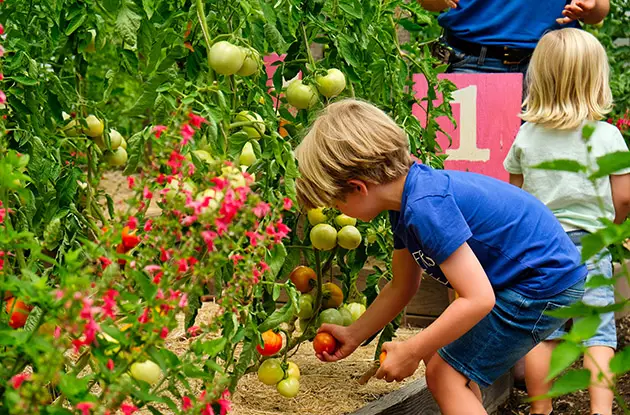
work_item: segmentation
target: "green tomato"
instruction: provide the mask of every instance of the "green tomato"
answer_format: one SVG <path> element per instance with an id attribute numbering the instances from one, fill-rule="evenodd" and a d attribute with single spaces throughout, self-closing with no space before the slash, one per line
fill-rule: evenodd
<path id="1" fill-rule="evenodd" d="M 284 371 L 280 360 L 273 358 L 264 361 L 260 366 L 257 372 L 258 378 L 260 381 L 266 385 L 275 385 L 283 379 L 284 375 Z"/>
<path id="2" fill-rule="evenodd" d="M 303 84 L 302 80 L 296 79 L 289 84 L 286 91 L 286 96 L 288 103 L 298 109 L 311 109 L 318 101 L 318 95 L 316 86 Z"/>
<path id="3" fill-rule="evenodd" d="M 160 378 L 162 374 L 160 367 L 155 363 L 149 360 L 141 363 L 137 362 L 131 365 L 130 372 L 132 377 L 138 380 L 146 382 L 152 385 L 156 383 Z"/>
<path id="4" fill-rule="evenodd" d="M 277 389 L 280 394 L 281 395 L 286 398 L 292 398 L 296 396 L 299 391 L 300 383 L 298 379 L 293 377 L 289 377 L 277 383 Z"/>
<path id="5" fill-rule="evenodd" d="M 321 223 L 316 225 L 311 229 L 310 234 L 310 239 L 313 247 L 317 249 L 327 251 L 332 250 L 336 246 L 337 242 L 337 232 L 333 226 L 323 223 Z"/>
<path id="6" fill-rule="evenodd" d="M 84 134 L 91 137 L 98 137 L 103 133 L 104 127 L 103 121 L 99 119 L 93 115 L 89 115 L 85 120 L 87 127 L 83 129 Z"/>
<path id="7" fill-rule="evenodd" d="M 125 139 L 124 138 L 123 136 L 121 143 L 120 142 L 120 147 L 121 147 L 126 150 L 127 148 L 127 143 Z"/>
<path id="8" fill-rule="evenodd" d="M 193 150 L 192 152 L 198 159 L 207 164 L 210 164 L 214 161 L 213 158 L 209 152 L 204 150 Z"/>
<path id="9" fill-rule="evenodd" d="M 250 166 L 255 163 L 257 159 L 251 142 L 247 142 L 244 146 L 239 157 L 239 164 L 243 166 Z"/>
<path id="10" fill-rule="evenodd" d="M 262 118 L 259 114 L 249 111 L 241 111 L 235 118 L 235 122 L 256 122 L 256 124 L 251 126 L 243 126 L 242 130 L 247 133 L 249 137 L 255 139 L 260 138 L 262 134 L 264 134 L 266 127 Z"/>
<path id="11" fill-rule="evenodd" d="M 341 71 L 337 69 L 333 68 L 328 70 L 326 76 L 320 76 L 316 77 L 317 88 L 320 93 L 325 97 L 330 98 L 338 95 L 345 89 L 346 83 L 345 75 Z"/>
<path id="12" fill-rule="evenodd" d="M 339 245 L 343 248 L 350 250 L 355 249 L 360 245 L 362 238 L 360 233 L 356 227 L 349 225 L 342 227 L 337 234 L 337 241 Z"/>
<path id="13" fill-rule="evenodd" d="M 338 310 L 343 320 L 342 326 L 348 326 L 352 324 L 354 320 L 353 321 L 353 317 L 351 313 L 347 308 L 344 307 Z"/>
<path id="14" fill-rule="evenodd" d="M 325 323 L 330 324 L 340 325 L 344 325 L 344 321 L 343 317 L 340 313 L 340 311 L 334 308 L 330 308 L 332 309 L 327 309 L 323 311 L 319 314 L 318 321 L 318 327 Z"/>
<path id="15" fill-rule="evenodd" d="M 342 227 L 347 226 L 349 225 L 354 226 L 356 225 L 357 221 L 356 219 L 344 214 L 340 214 L 335 218 L 335 222 L 338 226 Z"/>
<path id="16" fill-rule="evenodd" d="M 128 157 L 126 150 L 122 147 L 118 147 L 117 149 L 110 152 L 106 153 L 105 158 L 109 165 L 115 167 L 122 166 L 126 164 Z"/>
<path id="17" fill-rule="evenodd" d="M 245 55 L 242 50 L 242 49 L 226 41 L 219 41 L 212 46 L 209 51 L 209 64 L 213 70 L 220 74 L 227 75 L 232 75 L 238 72 L 243 65 L 245 59 Z"/>
<path id="18" fill-rule="evenodd" d="M 315 208 L 311 209 L 307 212 L 307 216 L 309 223 L 313 226 L 317 225 L 317 224 L 325 222 L 327 219 L 326 215 L 323 212 L 324 208 L 320 207 L 321 208 Z"/>
<path id="19" fill-rule="evenodd" d="M 350 312 L 352 316 L 353 322 L 359 319 L 359 318 L 366 310 L 366 308 L 364 304 L 358 303 L 354 302 L 356 303 L 350 303 L 345 306 L 346 309 Z"/>
<path id="20" fill-rule="evenodd" d="M 286 376 L 289 378 L 294 378 L 299 380 L 301 375 L 300 372 L 299 366 L 295 363 L 289 360 L 288 365 L 286 372 Z"/>
<path id="21" fill-rule="evenodd" d="M 314 298 L 309 294 L 305 294 L 300 296 L 299 301 L 299 308 L 298 317 L 302 319 L 307 319 L 311 318 L 313 314 L 313 310 Z"/>
<path id="22" fill-rule="evenodd" d="M 123 136 L 117 131 L 113 129 L 110 129 L 110 142 L 111 150 L 115 150 L 119 147 L 121 147 L 124 140 Z M 123 147 L 126 151 L 126 145 L 125 143 L 125 147 Z"/>
<path id="23" fill-rule="evenodd" d="M 257 51 L 248 48 L 240 47 L 245 57 L 242 67 L 237 71 L 237 75 L 244 76 L 249 76 L 254 74 L 259 71 L 261 65 L 260 56 Z"/>

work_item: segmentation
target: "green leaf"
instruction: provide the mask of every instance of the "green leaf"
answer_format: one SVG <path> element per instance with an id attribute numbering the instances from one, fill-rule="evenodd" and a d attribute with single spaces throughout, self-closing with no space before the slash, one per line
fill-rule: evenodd
<path id="1" fill-rule="evenodd" d="M 588 388 L 590 384 L 591 374 L 589 370 L 585 369 L 580 369 L 578 370 L 572 370 L 559 378 L 553 385 L 550 391 L 547 395 L 549 397 L 555 397 L 568 394 L 580 390 Z"/>
<path id="2" fill-rule="evenodd" d="M 223 337 L 221 338 L 215 339 L 207 342 L 203 342 L 202 347 L 203 352 L 208 355 L 212 358 L 216 357 L 225 347 L 227 343 L 227 339 Z"/>
<path id="3" fill-rule="evenodd" d="M 360 67 L 361 65 L 357 56 L 355 56 L 355 49 L 353 46 L 353 40 L 346 36 L 339 36 L 337 42 L 337 46 L 340 54 L 346 61 L 350 65 L 356 67 Z"/>
<path id="4" fill-rule="evenodd" d="M 34 79 L 24 76 L 11 76 L 13 77 L 8 77 L 6 78 L 11 79 L 20 84 L 30 86 L 34 86 L 38 84 L 38 81 Z"/>
<path id="5" fill-rule="evenodd" d="M 362 11 L 361 4 L 354 0 L 341 0 L 338 4 L 339 8 L 347 14 L 357 19 L 362 19 L 363 15 Z"/>
<path id="6" fill-rule="evenodd" d="M 597 158 L 598 170 L 590 176 L 590 179 L 595 179 L 611 175 L 623 170 L 630 168 L 630 152 L 626 151 L 621 151 L 617 152 L 613 152 Z"/>
<path id="7" fill-rule="evenodd" d="M 74 376 L 65 374 L 61 374 L 60 377 L 59 388 L 61 392 L 69 398 L 80 399 L 88 394 L 88 386 L 90 382 L 91 378 L 90 376 L 85 376 L 81 378 Z"/>
<path id="8" fill-rule="evenodd" d="M 594 132 L 596 128 L 594 125 L 590 124 L 586 124 L 582 129 L 582 136 L 585 140 L 589 140 Z"/>
<path id="9" fill-rule="evenodd" d="M 265 37 L 273 49 L 273 51 L 280 55 L 286 52 L 289 46 L 274 24 L 267 22 L 264 26 L 264 31 Z"/>
<path id="10" fill-rule="evenodd" d="M 124 175 L 134 174 L 144 155 L 145 147 L 145 138 L 146 134 L 150 134 L 150 129 L 148 133 L 146 130 L 137 133 L 130 137 L 127 144 L 128 159 L 127 163 L 125 167 Z"/>
<path id="11" fill-rule="evenodd" d="M 290 321 L 293 316 L 295 311 L 292 303 L 287 303 L 282 307 L 274 311 L 258 328 L 259 332 L 264 332 L 268 330 L 273 329 L 277 327 L 281 324 Z"/>
<path id="12" fill-rule="evenodd" d="M 64 176 L 57 182 L 55 187 L 57 192 L 57 197 L 59 201 L 59 206 L 67 206 L 74 201 L 78 189 L 78 185 L 77 180 L 82 177 L 82 172 L 77 168 L 73 168 Z"/>
<path id="13" fill-rule="evenodd" d="M 630 346 L 626 346 L 623 350 L 617 352 L 610 362 L 610 367 L 611 371 L 617 375 L 621 375 L 629 371 L 630 371 Z"/>
<path id="14" fill-rule="evenodd" d="M 27 332 L 33 332 L 38 327 L 43 314 L 43 310 L 36 305 L 31 311 L 28 316 L 23 329 Z"/>
<path id="15" fill-rule="evenodd" d="M 575 343 L 569 342 L 560 342 L 552 353 L 549 373 L 546 379 L 553 379 L 567 368 L 581 356 L 583 352 L 583 348 Z"/>
<path id="16" fill-rule="evenodd" d="M 615 284 L 615 279 L 613 278 L 609 278 L 603 275 L 592 275 L 594 276 L 589 276 L 589 280 L 585 283 L 585 288 L 590 288 L 592 289 L 605 286 L 610 286 Z"/>
<path id="17" fill-rule="evenodd" d="M 83 23 L 86 19 L 87 18 L 87 14 L 81 14 L 79 15 L 75 15 L 70 21 L 66 27 L 65 31 L 63 32 L 68 36 L 69 36 L 77 30 Z"/>
<path id="18" fill-rule="evenodd" d="M 185 328 L 186 330 L 193 326 L 197 315 L 202 306 L 200 295 L 196 292 L 190 292 L 188 299 L 188 306 L 185 312 Z"/>
<path id="19" fill-rule="evenodd" d="M 558 159 L 556 160 L 544 162 L 532 167 L 539 169 L 552 170 L 574 172 L 586 172 L 587 170 L 586 166 L 583 165 L 577 161 L 573 160 L 563 159 Z"/>
<path id="20" fill-rule="evenodd" d="M 232 378 L 232 382 L 230 386 L 231 393 L 233 392 L 239 379 L 240 379 L 247 369 L 254 358 L 256 350 L 255 349 L 256 345 L 256 341 L 249 341 L 244 344 L 237 363 L 234 368 L 234 372 Z M 253 337 L 253 333 L 251 333 L 249 338 Z"/>
<path id="21" fill-rule="evenodd" d="M 278 274 L 282 267 L 287 256 L 287 251 L 283 244 L 278 244 L 273 246 L 272 250 L 267 250 L 266 257 L 266 262 L 270 269 L 269 272 L 271 276 L 271 279 L 275 280 L 277 278 Z"/>
<path id="22" fill-rule="evenodd" d="M 115 25 L 117 33 L 119 34 L 127 45 L 133 47 L 136 45 L 137 35 L 141 22 L 141 17 L 129 8 L 125 6 L 119 10 Z"/>
<path id="23" fill-rule="evenodd" d="M 239 131 L 229 136 L 228 141 L 228 156 L 233 159 L 236 159 L 239 155 L 243 147 L 248 140 L 249 142 L 249 137 L 247 133 L 243 131 Z"/>
<path id="24" fill-rule="evenodd" d="M 158 93 L 157 88 L 168 79 L 168 74 L 161 73 L 150 78 L 143 86 L 143 93 L 134 104 L 134 105 L 124 113 L 129 116 L 137 116 L 141 115 L 149 108 L 154 106 Z"/>
<path id="25" fill-rule="evenodd" d="M 405 18 L 398 21 L 399 24 L 406 30 L 411 32 L 424 30 L 424 27 L 414 22 L 410 19 Z"/>
<path id="26" fill-rule="evenodd" d="M 148 19 L 151 19 L 153 15 L 155 6 L 155 0 L 142 0 L 143 7 Z"/>
<path id="27" fill-rule="evenodd" d="M 586 340 L 594 336 L 598 328 L 601 323 L 601 319 L 599 315 L 595 314 L 579 319 L 575 319 L 572 327 L 569 333 L 565 337 L 566 339 L 576 343 Z"/>

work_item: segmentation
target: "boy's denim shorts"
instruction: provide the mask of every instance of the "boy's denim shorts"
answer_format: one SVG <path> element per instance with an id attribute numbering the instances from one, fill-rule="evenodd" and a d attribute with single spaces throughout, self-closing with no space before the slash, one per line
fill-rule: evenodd
<path id="1" fill-rule="evenodd" d="M 582 298 L 584 291 L 584 279 L 551 298 L 543 299 L 529 298 L 511 289 L 505 289 L 495 292 L 495 305 L 492 311 L 470 330 L 461 337 L 438 351 L 439 355 L 453 368 L 482 387 L 488 387 L 503 374 L 509 371 L 514 364 L 540 342 L 545 339 L 567 321 L 549 316 L 545 312 L 573 304 Z"/>
<path id="2" fill-rule="evenodd" d="M 587 347 L 596 346 L 605 346 L 617 349 L 617 339 L 616 326 L 614 312 L 600 314 L 601 323 L 595 335 L 582 344 Z M 613 276 L 612 258 L 609 251 L 607 249 L 591 258 L 586 262 L 588 272 L 587 281 L 597 275 L 602 275 L 610 280 Z M 586 288 L 584 293 L 583 302 L 588 305 L 595 306 L 607 306 L 613 304 L 615 301 L 613 284 L 605 286 L 592 288 Z M 546 340 L 555 340 L 567 334 L 569 328 L 566 323 L 549 336 Z M 571 238 L 581 252 L 581 239 L 588 233 L 581 231 L 569 232 Z"/>

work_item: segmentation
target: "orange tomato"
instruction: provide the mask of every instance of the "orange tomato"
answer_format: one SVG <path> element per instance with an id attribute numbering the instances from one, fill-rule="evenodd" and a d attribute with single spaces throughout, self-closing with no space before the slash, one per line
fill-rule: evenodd
<path id="1" fill-rule="evenodd" d="M 306 266 L 297 266 L 291 273 L 289 277 L 290 279 L 299 291 L 304 294 L 310 292 L 316 284 L 317 278 L 315 271 L 313 269 Z"/>
<path id="2" fill-rule="evenodd" d="M 32 307 L 27 304 L 21 300 L 14 298 L 12 298 L 7 301 L 6 308 L 7 313 L 10 315 L 9 320 L 9 326 L 15 329 L 22 328 L 25 324 Z"/>
<path id="3" fill-rule="evenodd" d="M 317 354 L 323 354 L 323 352 L 327 352 L 330 355 L 336 351 L 337 347 L 337 342 L 335 338 L 330 334 L 325 332 L 321 332 L 316 335 L 313 341 L 313 348 Z"/>
<path id="4" fill-rule="evenodd" d="M 271 330 L 262 333 L 262 337 L 263 343 L 261 348 L 261 345 L 257 345 L 256 348 L 259 353 L 264 356 L 270 356 L 276 354 L 282 347 L 283 340 L 281 335 Z"/>
<path id="5" fill-rule="evenodd" d="M 380 353 L 379 359 L 380 365 L 384 365 L 383 364 L 386 358 L 387 354 L 388 353 L 384 351 Z"/>
<path id="6" fill-rule="evenodd" d="M 323 300 L 322 305 L 324 309 L 333 308 L 338 308 L 342 304 L 343 300 L 343 294 L 341 288 L 333 283 L 326 283 L 322 285 L 323 295 Z"/>
<path id="7" fill-rule="evenodd" d="M 284 138 L 288 136 L 289 135 L 288 131 L 284 128 L 285 125 L 290 124 L 290 122 L 284 119 L 280 119 L 279 124 L 278 133 L 279 131 L 280 136 Z"/>
<path id="8" fill-rule="evenodd" d="M 117 246 L 116 251 L 117 253 L 122 254 L 126 253 L 127 251 L 122 243 Z M 121 258 L 120 257 L 117 261 L 120 266 L 125 266 L 126 262 L 126 260 Z"/>

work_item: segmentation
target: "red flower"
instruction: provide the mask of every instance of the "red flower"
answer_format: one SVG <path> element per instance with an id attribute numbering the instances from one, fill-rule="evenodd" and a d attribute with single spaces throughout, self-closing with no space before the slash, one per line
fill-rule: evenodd
<path id="1" fill-rule="evenodd" d="M 207 123 L 207 120 L 203 117 L 195 114 L 191 112 L 189 115 L 190 122 L 194 127 L 198 129 L 200 128 L 202 123 Z"/>
<path id="2" fill-rule="evenodd" d="M 129 176 L 127 177 L 128 185 L 129 189 L 133 189 L 135 185 L 135 180 L 133 176 Z"/>
<path id="3" fill-rule="evenodd" d="M 181 134 L 183 138 L 181 145 L 184 146 L 191 140 L 195 133 L 195 130 L 188 124 L 184 124 L 181 129 Z"/>
<path id="4" fill-rule="evenodd" d="M 155 135 L 155 137 L 159 139 L 162 133 L 166 130 L 167 130 L 167 127 L 163 125 L 157 125 L 153 127 L 153 131 Z"/>
<path id="5" fill-rule="evenodd" d="M 183 396 L 182 399 L 182 409 L 184 410 L 188 410 L 192 408 L 193 406 L 190 398 L 186 396 Z"/>
<path id="6" fill-rule="evenodd" d="M 144 312 L 143 313 L 138 319 L 138 321 L 142 324 L 146 324 L 149 320 L 150 317 L 149 316 L 150 311 L 149 308 L 145 308 Z"/>
<path id="7" fill-rule="evenodd" d="M 24 381 L 31 379 L 30 378 L 30 373 L 19 373 L 21 374 L 14 375 L 11 379 L 11 383 L 14 389 L 16 389 L 20 388 Z"/>
<path id="8" fill-rule="evenodd" d="M 113 371 L 114 369 L 114 363 L 112 359 L 108 359 L 106 366 L 109 369 L 107 370 Z"/>
<path id="9" fill-rule="evenodd" d="M 90 414 L 90 410 L 94 407 L 94 403 L 92 402 L 83 402 L 76 405 L 76 408 L 81 411 L 82 415 L 88 415 Z"/>
<path id="10" fill-rule="evenodd" d="M 191 326 L 187 331 L 190 337 L 197 337 L 201 332 L 201 328 L 198 326 Z"/>
<path id="11" fill-rule="evenodd" d="M 160 337 L 165 340 L 168 335 L 169 331 L 167 327 L 162 327 L 160 331 Z"/>
<path id="12" fill-rule="evenodd" d="M 124 415 L 131 415 L 139 409 L 135 406 L 131 404 L 123 403 L 120 408 Z"/>

